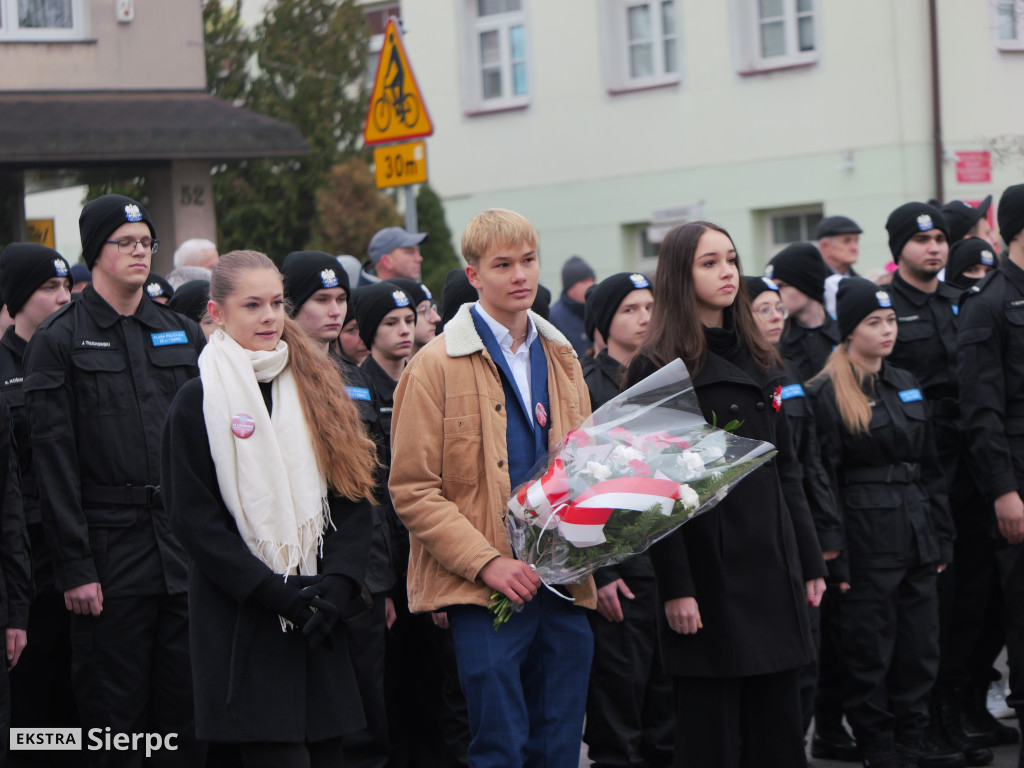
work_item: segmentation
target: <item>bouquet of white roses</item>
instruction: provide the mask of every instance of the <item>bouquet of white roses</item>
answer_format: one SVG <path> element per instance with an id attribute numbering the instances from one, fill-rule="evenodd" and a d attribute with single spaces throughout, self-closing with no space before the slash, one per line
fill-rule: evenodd
<path id="1" fill-rule="evenodd" d="M 689 520 L 715 506 L 746 475 L 770 459 L 776 453 L 772 444 L 731 434 L 736 421 L 719 428 L 708 424 L 703 418 L 685 365 L 677 359 L 605 404 L 556 445 L 531 479 L 517 487 L 508 503 L 507 518 L 512 547 L 518 559 L 531 564 L 545 585 L 577 583 L 596 569 L 623 561 L 641 552 Z M 495 629 L 510 618 L 517 607 L 501 593 L 493 594 L 491 604 Z"/>

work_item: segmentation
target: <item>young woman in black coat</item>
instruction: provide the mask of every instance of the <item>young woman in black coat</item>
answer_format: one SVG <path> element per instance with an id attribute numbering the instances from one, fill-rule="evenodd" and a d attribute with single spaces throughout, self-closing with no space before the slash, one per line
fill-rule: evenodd
<path id="1" fill-rule="evenodd" d="M 888 292 L 863 278 L 847 278 L 840 283 L 836 302 L 841 341 L 807 391 L 813 402 L 822 457 L 836 493 L 845 535 L 840 613 L 841 643 L 848 674 L 844 709 L 868 765 L 885 767 L 916 763 L 920 765 L 964 765 L 964 756 L 928 737 L 930 692 L 937 674 L 939 656 L 937 575 L 951 559 L 954 530 L 947 503 L 945 480 L 938 459 L 925 402 L 914 376 L 885 362 L 898 336 L 896 317 Z M 992 754 L 973 754 L 972 766 L 991 762 Z"/>
<path id="2" fill-rule="evenodd" d="M 753 319 L 735 247 L 724 229 L 707 222 L 693 222 L 673 229 L 662 243 L 654 286 L 654 310 L 645 343 L 627 371 L 629 385 L 679 357 L 689 368 L 704 418 L 720 426 L 737 420 L 736 434 L 771 442 L 780 449 L 776 459 L 745 478 L 720 505 L 651 548 L 663 610 L 660 635 L 665 671 L 672 676 L 676 702 L 677 737 L 674 765 L 755 766 L 789 768 L 805 763 L 797 671 L 814 658 L 807 606 L 820 603 L 826 571 L 805 497 L 780 394 L 784 373 L 776 351 L 760 337 Z"/>
<path id="3" fill-rule="evenodd" d="M 190 645 L 196 703 L 196 723 L 198 738 L 235 745 L 243 766 L 332 766 L 342 764 L 341 734 L 362 727 L 364 720 L 343 626 L 345 619 L 359 612 L 372 523 L 374 449 L 330 359 L 315 349 L 299 328 L 285 314 L 282 277 L 264 254 L 241 250 L 222 256 L 211 278 L 209 313 L 218 326 L 200 358 L 200 378 L 188 382 L 175 398 L 165 424 L 162 451 L 162 489 L 173 525 L 191 559 L 189 578 Z"/>

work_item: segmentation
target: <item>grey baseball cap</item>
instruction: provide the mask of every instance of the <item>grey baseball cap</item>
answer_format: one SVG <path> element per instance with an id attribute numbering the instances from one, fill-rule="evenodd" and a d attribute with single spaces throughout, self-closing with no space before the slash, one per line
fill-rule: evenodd
<path id="1" fill-rule="evenodd" d="M 378 263 L 383 255 L 387 254 L 398 248 L 415 246 L 419 244 L 427 237 L 427 233 L 420 233 L 412 234 L 400 227 L 390 227 L 378 231 L 371 239 L 368 250 L 370 258 L 374 264 Z"/>

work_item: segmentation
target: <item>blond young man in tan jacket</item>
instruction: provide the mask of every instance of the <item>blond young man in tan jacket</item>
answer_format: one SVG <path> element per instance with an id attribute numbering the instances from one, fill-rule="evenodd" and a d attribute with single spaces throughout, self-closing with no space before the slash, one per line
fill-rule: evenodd
<path id="1" fill-rule="evenodd" d="M 538 236 L 531 223 L 515 212 L 492 208 L 473 217 L 461 240 L 467 276 L 480 295 L 479 303 L 463 306 L 440 335 L 411 360 L 395 392 L 390 488 L 395 508 L 412 535 L 408 582 L 410 609 L 415 612 L 447 611 L 471 724 L 470 764 L 475 768 L 524 765 L 575 768 L 578 759 L 593 639 L 582 609 L 595 607 L 593 579 L 577 585 L 542 585 L 535 572 L 512 555 L 505 523 L 506 501 L 537 460 L 590 413 L 589 400 L 581 369 L 571 345 L 552 325 L 530 311 L 539 284 Z M 486 607 L 495 590 L 524 608 L 496 632 Z"/>

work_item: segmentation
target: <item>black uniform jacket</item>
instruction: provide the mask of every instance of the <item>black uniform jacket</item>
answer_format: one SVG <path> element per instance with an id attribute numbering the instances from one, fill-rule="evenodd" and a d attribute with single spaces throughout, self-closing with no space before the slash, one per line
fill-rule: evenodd
<path id="1" fill-rule="evenodd" d="M 159 499 L 160 465 L 160 431 L 169 406 L 183 384 L 198 374 L 197 360 L 206 338 L 195 322 L 143 296 L 134 315 L 120 316 L 89 284 L 77 299 L 52 315 L 38 328 L 26 350 L 24 387 L 44 529 L 55 563 L 57 590 L 64 591 L 87 583 L 100 582 L 105 596 L 151 595 L 185 592 L 185 554 L 170 528 Z"/>
<path id="2" fill-rule="evenodd" d="M 792 361 L 799 370 L 802 381 L 807 381 L 820 372 L 832 351 L 841 342 L 837 323 L 826 314 L 825 324 L 816 328 L 805 328 L 792 321 L 788 322 L 779 343 L 779 350 L 785 359 Z"/>
<path id="3" fill-rule="evenodd" d="M 659 610 L 663 662 L 667 674 L 703 677 L 735 677 L 765 674 L 801 667 L 815 658 L 809 624 L 805 582 L 827 575 L 802 487 L 802 473 L 795 457 L 787 417 L 773 407 L 774 394 L 783 381 L 783 371 L 759 372 L 744 349 L 734 342 L 730 348 L 708 352 L 705 364 L 693 383 L 705 420 L 723 425 L 734 418 L 742 422 L 735 434 L 771 442 L 780 449 L 776 459 L 745 477 L 719 505 L 653 546 L 650 550 L 662 601 L 691 596 L 697 600 L 704 627 L 692 636 L 670 632 Z M 657 369 L 649 359 L 640 355 L 630 365 L 627 384 L 631 385 Z M 728 333 L 714 329 L 708 335 Z"/>
<path id="4" fill-rule="evenodd" d="M 960 405 L 977 470 L 976 474 L 987 496 L 994 499 L 1010 491 L 1024 491 L 1024 270 L 1005 258 L 996 269 L 974 288 L 963 295 L 959 317 L 958 366 L 960 387 L 963 394 Z"/>
<path id="5" fill-rule="evenodd" d="M 31 554 L 21 497 L 17 454 L 9 410 L 2 395 L 0 395 L 0 504 L 0 609 L 0 627 L 27 629 L 30 605 L 33 595 Z"/>
<path id="6" fill-rule="evenodd" d="M 786 361 L 784 381 L 780 395 L 783 403 L 783 410 L 790 422 L 795 454 L 803 472 L 803 487 L 811 513 L 822 552 L 842 550 L 844 545 L 841 520 L 838 513 L 831 481 L 824 467 L 817 435 L 813 407 L 808 401 L 800 372 L 791 361 Z"/>
<path id="7" fill-rule="evenodd" d="M 956 420 L 959 416 L 957 403 L 959 388 L 956 374 L 957 342 L 957 312 L 961 290 L 940 281 L 935 293 L 926 293 L 911 285 L 895 273 L 889 291 L 898 322 L 898 337 L 887 362 L 894 367 L 909 371 L 919 383 L 933 416 Z"/>
<path id="8" fill-rule="evenodd" d="M 185 385 L 171 407 L 163 432 L 163 462 L 164 498 L 174 528 L 190 557 L 189 574 L 190 651 L 195 692 L 197 736 L 202 740 L 296 742 L 329 739 L 363 725 L 362 706 L 349 657 L 344 627 L 339 621 L 328 641 L 309 649 L 301 631 L 282 631 L 278 616 L 250 600 L 253 591 L 271 574 L 270 569 L 249 551 L 221 497 L 204 417 L 202 381 L 197 379 Z M 332 524 L 325 533 L 319 573 L 341 574 L 362 584 L 367 564 L 371 521 L 369 504 L 329 496 Z M 225 430 L 231 417 L 225 413 Z"/>
<path id="9" fill-rule="evenodd" d="M 35 594 L 54 593 L 54 566 L 43 535 L 38 490 L 32 459 L 32 453 L 23 386 L 24 374 L 23 360 L 27 342 L 17 335 L 12 324 L 0 338 L 0 391 L 10 410 L 12 425 L 12 448 L 16 449 L 16 457 L 20 488 L 20 501 L 23 511 L 31 553 L 31 577 Z"/>
<path id="10" fill-rule="evenodd" d="M 377 479 L 376 497 L 379 503 L 373 506 L 373 531 L 369 547 L 369 562 L 365 581 L 367 589 L 373 594 L 380 594 L 393 589 L 398 585 L 398 576 L 406 571 L 409 550 L 408 533 L 393 510 L 387 488 L 388 468 L 383 462 L 375 474 Z M 380 421 L 379 407 L 375 391 L 371 381 L 361 368 L 340 355 L 332 354 L 332 358 L 341 371 L 347 393 L 356 406 L 368 435 L 377 447 L 378 458 L 382 463 L 387 455 L 387 447 L 391 434 L 384 434 Z"/>
<path id="11" fill-rule="evenodd" d="M 851 568 L 893 568 L 952 562 L 954 530 L 948 507 L 945 477 L 939 463 L 927 409 L 916 379 L 909 373 L 884 362 L 869 396 L 874 402 L 868 435 L 855 435 L 844 427 L 837 407 L 834 387 L 830 378 L 817 379 L 809 389 L 814 405 L 823 460 L 833 483 L 844 525 L 847 555 Z"/>
<path id="12" fill-rule="evenodd" d="M 593 358 L 588 358 L 583 366 L 584 378 L 589 391 L 592 411 L 600 407 L 619 394 L 624 382 L 625 367 L 610 356 L 605 348 Z M 598 569 L 593 574 L 596 586 L 600 588 L 620 578 L 624 580 L 628 586 L 637 579 L 654 579 L 654 571 L 648 553 L 642 553 L 616 565 Z"/>

